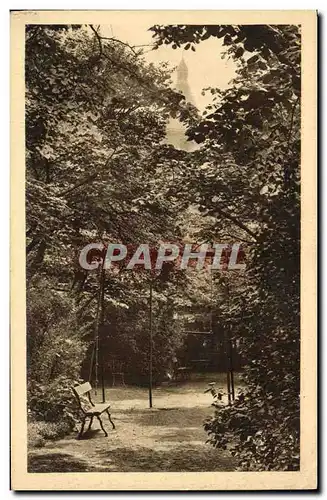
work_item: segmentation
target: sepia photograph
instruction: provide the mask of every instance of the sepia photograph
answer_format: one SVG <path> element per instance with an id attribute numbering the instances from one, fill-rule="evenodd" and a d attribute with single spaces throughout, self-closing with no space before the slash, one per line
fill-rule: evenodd
<path id="1" fill-rule="evenodd" d="M 183 473 L 210 473 L 205 481 L 208 489 L 270 489 L 314 488 L 316 460 L 315 276 L 314 224 L 315 218 L 315 59 L 315 11 L 304 11 L 246 14 L 224 11 L 182 13 L 140 11 L 66 12 L 12 12 L 12 128 L 12 194 L 12 245 L 19 254 L 12 257 L 12 298 L 13 420 L 12 467 L 19 489 L 43 489 L 42 480 L 49 478 L 48 489 L 84 489 L 95 473 L 101 474 L 97 489 L 125 489 L 124 474 L 116 485 L 110 479 L 118 473 L 163 473 L 165 489 L 196 489 L 197 474 L 188 486 Z M 169 473 L 179 473 L 181 487 L 169 486 Z M 160 479 L 150 489 L 161 489 Z"/>

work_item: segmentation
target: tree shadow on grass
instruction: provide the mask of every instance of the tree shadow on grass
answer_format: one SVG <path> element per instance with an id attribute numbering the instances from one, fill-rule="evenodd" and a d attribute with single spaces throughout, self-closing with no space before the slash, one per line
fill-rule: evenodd
<path id="1" fill-rule="evenodd" d="M 78 432 L 76 435 L 75 439 L 83 441 L 84 440 L 88 440 L 96 438 L 97 436 L 101 434 L 103 437 L 104 435 L 104 434 L 102 430 L 98 429 L 93 429 L 89 430 L 85 430 L 80 438 L 78 436 Z"/>
<path id="2" fill-rule="evenodd" d="M 110 459 L 110 469 L 119 472 L 184 472 L 235 471 L 235 466 L 234 459 L 225 453 L 212 448 L 201 450 L 196 446 L 182 446 L 177 448 L 155 451 L 149 448 L 144 447 L 140 447 L 136 449 L 128 448 L 117 448 L 109 452 L 99 452 L 99 461 L 103 463 L 102 470 L 105 470 L 106 458 Z"/>
<path id="3" fill-rule="evenodd" d="M 90 467 L 88 463 L 73 456 L 69 454 L 61 453 L 46 453 L 48 454 L 36 455 L 32 455 L 28 457 L 28 472 L 38 473 L 77 472 L 87 472 L 94 471 L 93 466 Z"/>
<path id="4" fill-rule="evenodd" d="M 157 450 L 155 451 L 150 448 L 140 447 L 136 449 L 128 448 L 118 448 L 108 451 L 99 451 L 96 463 L 91 464 L 72 455 L 63 453 L 50 453 L 33 455 L 29 456 L 28 465 L 28 472 L 37 473 L 94 472 L 197 472 L 223 471 L 226 472 L 235 470 L 234 460 L 231 457 L 212 448 L 201 451 L 197 446 L 180 446 L 182 447 L 169 450 Z"/>

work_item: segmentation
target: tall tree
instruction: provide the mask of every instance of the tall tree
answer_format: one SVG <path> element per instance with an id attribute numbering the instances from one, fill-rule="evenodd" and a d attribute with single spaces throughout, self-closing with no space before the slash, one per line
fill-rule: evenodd
<path id="1" fill-rule="evenodd" d="M 79 26 L 31 25 L 26 28 L 26 175 L 28 322 L 29 361 L 31 375 L 46 381 L 57 373 L 50 368 L 56 355 L 65 357 L 64 343 L 59 350 L 59 336 L 89 340 L 88 335 L 93 332 L 96 320 L 99 283 L 98 272 L 86 272 L 78 265 L 78 255 L 84 245 L 94 241 L 156 244 L 160 239 L 171 240 L 175 235 L 175 221 L 178 210 L 178 200 L 167 199 L 167 193 L 173 180 L 171 174 L 177 158 L 184 154 L 165 144 L 166 124 L 170 115 L 193 120 L 195 111 L 184 102 L 181 95 L 170 88 L 170 73 L 165 67 L 159 68 L 145 62 L 141 52 L 116 39 L 106 39 L 94 26 Z M 144 294 L 139 294 L 142 284 L 147 294 L 147 277 L 107 271 L 105 285 L 105 308 L 123 314 L 126 307 L 144 308 Z M 48 369 L 41 370 L 45 346 L 49 353 Z M 77 373 L 85 351 L 74 344 L 81 358 L 77 364 Z M 55 313 L 56 308 L 65 312 L 58 317 Z M 130 293 L 137 280 L 137 293 Z M 165 297 L 159 286 L 160 301 Z"/>

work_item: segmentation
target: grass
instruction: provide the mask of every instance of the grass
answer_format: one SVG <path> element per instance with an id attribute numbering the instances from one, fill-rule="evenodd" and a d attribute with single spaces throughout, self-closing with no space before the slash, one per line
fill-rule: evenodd
<path id="1" fill-rule="evenodd" d="M 203 428 L 203 421 L 213 413 L 211 395 L 204 393 L 208 382 L 217 381 L 217 387 L 223 386 L 224 378 L 220 373 L 212 375 L 199 377 L 183 384 L 158 388 L 153 391 L 154 408 L 148 409 L 148 392 L 147 388 L 131 387 L 106 387 L 106 400 L 110 401 L 112 417 L 116 425 L 116 430 L 112 430 L 106 416 L 103 417 L 103 423 L 109 435 L 105 437 L 96 421 L 91 431 L 85 434 L 83 439 L 77 441 L 75 433 L 57 441 L 49 441 L 41 449 L 31 445 L 29 452 L 28 472 L 72 472 L 76 471 L 93 472 L 103 472 L 118 471 L 122 472 L 189 471 L 233 471 L 235 467 L 233 459 L 226 451 L 215 449 L 206 443 L 207 436 Z M 101 401 L 101 390 L 93 399 Z"/>

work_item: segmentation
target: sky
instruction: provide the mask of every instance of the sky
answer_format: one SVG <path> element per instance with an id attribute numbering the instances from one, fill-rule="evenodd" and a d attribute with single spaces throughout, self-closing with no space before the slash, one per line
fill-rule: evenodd
<path id="1" fill-rule="evenodd" d="M 210 38 L 196 46 L 196 53 L 190 50 L 186 51 L 182 48 L 174 50 L 169 46 L 161 46 L 158 50 L 151 51 L 149 47 L 144 47 L 146 60 L 158 64 L 164 61 L 170 63 L 172 67 L 177 67 L 183 57 L 188 67 L 189 73 L 189 82 L 196 106 L 202 111 L 206 105 L 211 102 L 211 97 L 210 93 L 206 96 L 201 95 L 202 89 L 209 86 L 216 87 L 223 89 L 227 88 L 230 81 L 235 75 L 235 65 L 232 60 L 222 59 L 223 46 L 220 40 L 216 38 Z M 130 24 L 125 25 L 121 24 L 101 25 L 101 32 L 103 36 L 112 36 L 133 46 L 153 43 L 152 32 L 148 31 L 150 26 L 140 19 L 140 21 L 134 21 L 132 31 Z M 176 82 L 176 72 L 172 79 Z"/>

